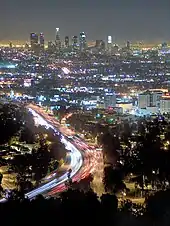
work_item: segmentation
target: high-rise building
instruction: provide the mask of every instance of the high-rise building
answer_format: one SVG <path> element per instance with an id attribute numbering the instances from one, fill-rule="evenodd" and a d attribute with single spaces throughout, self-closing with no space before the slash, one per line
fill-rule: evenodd
<path id="1" fill-rule="evenodd" d="M 108 36 L 107 41 L 107 47 L 110 54 L 112 50 L 112 36 Z"/>
<path id="2" fill-rule="evenodd" d="M 101 44 L 102 40 L 96 40 L 95 48 L 96 46 L 96 48 L 100 48 L 101 46 Z"/>
<path id="3" fill-rule="evenodd" d="M 108 42 L 107 40 L 108 44 L 112 44 L 112 36 L 108 36 L 108 40 L 107 38 Z"/>
<path id="4" fill-rule="evenodd" d="M 44 38 L 44 34 L 42 33 L 40 33 L 40 38 L 39 39 L 40 45 L 40 49 L 43 50 L 44 50 L 44 43 L 45 45 Z"/>
<path id="5" fill-rule="evenodd" d="M 30 36 L 30 38 L 31 50 L 36 51 L 38 44 L 38 35 L 35 33 L 31 33 Z"/>
<path id="6" fill-rule="evenodd" d="M 164 109 L 163 104 L 164 102 L 162 101 L 161 103 L 161 99 L 164 93 L 166 93 L 167 90 L 155 89 L 150 89 L 138 95 L 138 108 L 140 112 L 144 112 L 143 111 L 147 112 L 147 114 L 154 113 L 158 113 L 160 111 L 160 107 L 164 112 L 163 107 Z M 165 101 L 167 104 L 166 100 Z M 160 106 L 161 104 L 161 108 Z M 167 108 L 166 106 L 165 108 Z"/>
<path id="7" fill-rule="evenodd" d="M 73 51 L 77 51 L 78 49 L 78 37 L 77 36 L 73 36 L 72 39 L 72 47 Z"/>
<path id="8" fill-rule="evenodd" d="M 148 107 L 150 105 L 149 101 L 150 103 L 149 99 L 150 101 L 150 92 L 145 92 L 138 95 L 138 106 L 140 109 L 144 109 Z"/>
<path id="9" fill-rule="evenodd" d="M 82 51 L 86 50 L 87 44 L 85 32 L 80 32 L 79 40 L 80 46 L 80 51 Z"/>
<path id="10" fill-rule="evenodd" d="M 127 50 L 130 50 L 131 48 L 130 40 L 129 42 L 128 40 L 126 46 Z"/>
<path id="11" fill-rule="evenodd" d="M 102 39 L 101 46 L 101 50 L 103 50 L 104 51 L 106 47 L 105 43 Z"/>
<path id="12" fill-rule="evenodd" d="M 116 106 L 116 95 L 113 93 L 106 93 L 104 99 L 104 106 L 105 108 L 114 107 Z"/>
<path id="13" fill-rule="evenodd" d="M 160 100 L 163 94 L 164 93 L 160 90 L 161 91 L 157 90 L 159 91 L 155 90 L 148 90 L 138 95 L 138 107 L 142 109 L 142 108 L 155 107 L 159 108 L 160 104 Z"/>
<path id="14" fill-rule="evenodd" d="M 103 46 L 104 41 L 102 40 L 96 40 L 96 42 L 95 47 L 101 49 Z"/>
<path id="15" fill-rule="evenodd" d="M 56 50 L 59 51 L 60 51 L 61 47 L 61 43 L 60 36 L 59 28 L 56 28 L 56 35 L 55 40 Z"/>
<path id="16" fill-rule="evenodd" d="M 161 114 L 166 113 L 170 113 L 170 96 L 162 96 L 161 100 L 160 101 L 160 112 Z"/>
<path id="17" fill-rule="evenodd" d="M 69 37 L 67 36 L 65 36 L 65 47 L 68 48 L 69 46 Z"/>

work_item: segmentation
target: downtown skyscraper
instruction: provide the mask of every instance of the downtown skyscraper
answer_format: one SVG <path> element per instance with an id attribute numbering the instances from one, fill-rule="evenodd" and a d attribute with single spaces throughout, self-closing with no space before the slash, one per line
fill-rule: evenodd
<path id="1" fill-rule="evenodd" d="M 85 32 L 80 32 L 79 39 L 80 51 L 83 52 L 87 47 L 87 42 Z"/>
<path id="2" fill-rule="evenodd" d="M 61 43 L 60 34 L 59 28 L 56 28 L 55 41 L 56 51 L 59 52 L 60 52 L 61 47 Z"/>
<path id="3" fill-rule="evenodd" d="M 44 50 L 44 45 L 45 43 L 44 38 L 44 34 L 42 33 L 40 33 L 39 44 L 40 42 L 40 49 L 43 50 Z"/>
<path id="4" fill-rule="evenodd" d="M 30 40 L 31 50 L 35 51 L 37 49 L 38 43 L 38 35 L 35 33 L 31 33 L 30 36 Z"/>

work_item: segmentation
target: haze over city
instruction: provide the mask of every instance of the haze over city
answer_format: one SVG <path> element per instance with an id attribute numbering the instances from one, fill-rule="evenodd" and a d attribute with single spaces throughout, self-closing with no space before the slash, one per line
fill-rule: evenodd
<path id="1" fill-rule="evenodd" d="M 141 1 L 137 0 L 133 0 L 129 1 L 125 0 L 108 0 L 104 1 L 100 0 L 96 0 L 90 1 L 91 0 L 81 1 L 75 0 L 71 1 L 67 0 L 63 1 L 59 0 L 55 1 L 55 0 L 44 1 L 39 0 L 35 1 L 31 0 L 30 1 L 14 0 L 16 1 L 6 0 L 1 4 L 0 11 L 0 30 L 4 32 L 0 32 L 0 41 L 9 40 L 20 40 L 27 41 L 29 32 L 43 32 L 46 40 L 53 40 L 55 35 L 55 28 L 59 26 L 62 38 L 67 35 L 71 36 L 79 34 L 82 31 L 86 32 L 88 40 L 105 39 L 110 34 L 117 43 L 123 42 L 127 40 L 135 41 L 142 40 L 150 42 L 151 41 L 168 41 L 170 36 L 170 31 L 169 27 L 170 21 L 170 13 L 169 15 L 170 4 L 170 0 L 145 0 Z"/>

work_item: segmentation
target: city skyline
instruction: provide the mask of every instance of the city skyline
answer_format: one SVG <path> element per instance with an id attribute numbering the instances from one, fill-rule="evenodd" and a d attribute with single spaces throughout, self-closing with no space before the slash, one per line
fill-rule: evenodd
<path id="1" fill-rule="evenodd" d="M 71 3 L 68 1 L 55 1 L 51 0 L 47 2 L 38 0 L 35 2 L 31 0 L 27 3 L 20 0 L 16 0 L 15 3 L 11 0 L 6 0 L 0 10 L 0 15 L 1 19 L 0 26 L 1 31 L 0 36 L 0 41 L 7 40 L 23 40 L 27 41 L 29 37 L 29 33 L 34 32 L 38 33 L 43 32 L 45 36 L 45 40 L 55 40 L 55 28 L 59 27 L 62 40 L 66 36 L 70 36 L 79 35 L 80 32 L 86 32 L 88 40 L 102 39 L 106 40 L 108 35 L 112 36 L 114 41 L 119 43 L 120 42 L 128 40 L 135 41 L 139 40 L 150 41 L 166 41 L 170 40 L 170 29 L 168 29 L 170 21 L 170 16 L 168 10 L 170 7 L 170 2 L 167 0 L 159 1 L 157 0 L 148 2 L 147 0 L 141 1 L 134 1 L 128 2 L 124 0 L 119 1 L 115 0 L 116 1 L 107 0 L 104 2 L 95 0 L 91 4 L 89 0 L 85 3 L 75 0 Z"/>

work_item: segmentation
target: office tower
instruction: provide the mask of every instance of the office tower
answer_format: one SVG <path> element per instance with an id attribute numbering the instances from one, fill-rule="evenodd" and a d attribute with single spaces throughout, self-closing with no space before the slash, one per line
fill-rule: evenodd
<path id="1" fill-rule="evenodd" d="M 162 114 L 166 113 L 170 113 L 170 96 L 162 96 L 160 100 L 160 113 Z"/>
<path id="2" fill-rule="evenodd" d="M 140 109 L 144 109 L 149 112 L 155 113 L 159 111 L 160 105 L 160 100 L 163 94 L 163 91 L 159 90 L 148 90 L 138 95 L 138 108 Z"/>
<path id="3" fill-rule="evenodd" d="M 96 47 L 97 48 L 101 48 L 102 40 L 96 40 L 95 48 Z"/>
<path id="4" fill-rule="evenodd" d="M 67 36 L 65 36 L 65 47 L 68 48 L 69 46 L 69 37 Z"/>
<path id="5" fill-rule="evenodd" d="M 40 44 L 40 49 L 43 50 L 44 50 L 44 43 L 45 45 L 44 40 L 44 34 L 42 33 L 40 33 L 40 40 L 39 38 Z"/>
<path id="6" fill-rule="evenodd" d="M 108 36 L 108 40 L 107 38 L 108 41 L 108 44 L 112 44 L 112 36 Z"/>
<path id="7" fill-rule="evenodd" d="M 55 39 L 56 51 L 59 52 L 61 48 L 61 44 L 60 35 L 59 28 L 56 28 L 56 35 Z"/>
<path id="8" fill-rule="evenodd" d="M 114 107 L 116 106 L 116 97 L 115 93 L 106 93 L 104 97 L 104 106 L 105 108 Z"/>
<path id="9" fill-rule="evenodd" d="M 73 51 L 77 51 L 78 49 L 78 37 L 77 36 L 73 36 L 72 41 L 72 47 Z"/>
<path id="10" fill-rule="evenodd" d="M 112 49 L 112 36 L 108 36 L 107 40 L 107 44 L 108 52 L 111 53 Z"/>
<path id="11" fill-rule="evenodd" d="M 52 41 L 48 41 L 48 49 L 50 49 L 53 45 Z"/>
<path id="12" fill-rule="evenodd" d="M 86 40 L 86 36 L 84 32 L 80 32 L 79 40 L 80 46 L 80 50 L 81 52 L 85 50 L 86 50 L 87 44 Z"/>
<path id="13" fill-rule="evenodd" d="M 37 49 L 38 43 L 38 35 L 35 33 L 31 33 L 30 36 L 30 38 L 31 50 L 35 51 Z"/>
<path id="14" fill-rule="evenodd" d="M 141 109 L 143 109 L 150 105 L 150 92 L 146 91 L 148 92 L 144 92 L 138 95 L 138 107 Z"/>
<path id="15" fill-rule="evenodd" d="M 55 39 L 56 41 L 60 40 L 60 37 L 59 28 L 56 28 L 56 35 Z"/>
<path id="16" fill-rule="evenodd" d="M 105 44 L 105 43 L 102 39 L 101 44 L 101 50 L 103 50 L 104 51 L 106 47 Z"/>
<path id="17" fill-rule="evenodd" d="M 127 46 L 127 50 L 130 50 L 131 49 L 130 42 L 131 41 L 127 41 L 126 48 Z"/>

